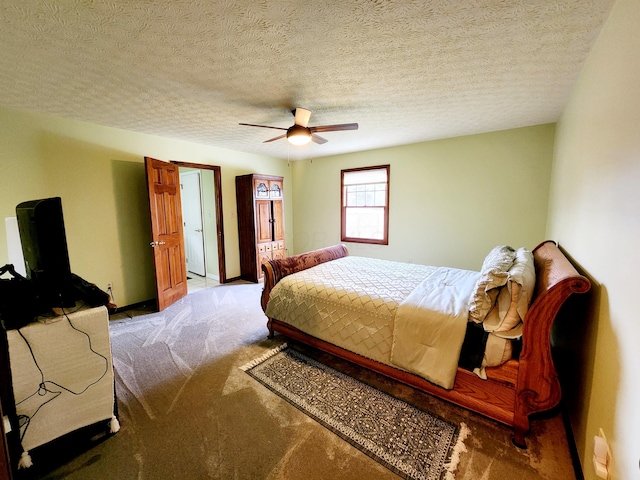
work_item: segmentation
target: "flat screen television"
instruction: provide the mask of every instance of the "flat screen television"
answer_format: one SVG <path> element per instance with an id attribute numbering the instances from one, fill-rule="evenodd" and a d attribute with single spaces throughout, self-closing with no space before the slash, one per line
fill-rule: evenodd
<path id="1" fill-rule="evenodd" d="M 27 278 L 33 282 L 40 301 L 43 307 L 57 308 L 55 307 L 67 308 L 75 306 L 75 296 L 72 284 L 72 275 L 70 267 L 62 208 L 62 202 L 60 197 L 48 198 L 23 202 L 16 206 L 17 221 L 25 264 Z"/>

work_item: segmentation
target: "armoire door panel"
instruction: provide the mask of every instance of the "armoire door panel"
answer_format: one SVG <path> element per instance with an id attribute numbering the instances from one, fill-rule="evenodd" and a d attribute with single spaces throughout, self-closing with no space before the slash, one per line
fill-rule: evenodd
<path id="1" fill-rule="evenodd" d="M 258 267 L 260 268 L 260 272 L 262 272 L 261 267 L 261 265 L 272 258 L 271 252 L 267 252 L 269 253 L 263 253 L 258 255 Z"/>
<path id="2" fill-rule="evenodd" d="M 274 199 L 282 199 L 282 181 L 280 180 L 273 180 L 269 182 L 269 198 Z"/>
<path id="3" fill-rule="evenodd" d="M 257 234 L 256 242 L 268 242 L 272 240 L 272 232 L 271 209 L 271 200 L 256 200 Z"/>
<path id="4" fill-rule="evenodd" d="M 272 259 L 284 259 L 286 256 L 286 252 L 284 248 L 274 248 L 272 251 Z"/>
<path id="5" fill-rule="evenodd" d="M 284 240 L 285 231 L 284 230 L 284 215 L 283 202 L 280 200 L 274 200 L 272 203 L 272 209 L 273 238 L 271 238 L 275 241 L 279 241 Z"/>

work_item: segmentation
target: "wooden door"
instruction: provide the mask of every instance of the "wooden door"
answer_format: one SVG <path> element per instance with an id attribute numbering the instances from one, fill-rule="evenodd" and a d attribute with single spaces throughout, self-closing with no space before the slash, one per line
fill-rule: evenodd
<path id="1" fill-rule="evenodd" d="M 256 214 L 256 239 L 257 243 L 269 242 L 272 241 L 272 225 L 271 200 L 256 200 L 255 204 Z"/>
<path id="2" fill-rule="evenodd" d="M 284 240 L 285 235 L 284 226 L 284 213 L 283 204 L 282 200 L 272 200 L 272 214 L 273 236 L 273 241 L 280 241 Z"/>
<path id="3" fill-rule="evenodd" d="M 152 240 L 150 244 L 154 251 L 154 263 L 156 278 L 157 306 L 158 310 L 162 310 L 187 294 L 186 264 L 184 254 L 185 249 L 183 235 L 178 167 L 170 163 L 145 157 L 145 162 L 151 219 Z"/>

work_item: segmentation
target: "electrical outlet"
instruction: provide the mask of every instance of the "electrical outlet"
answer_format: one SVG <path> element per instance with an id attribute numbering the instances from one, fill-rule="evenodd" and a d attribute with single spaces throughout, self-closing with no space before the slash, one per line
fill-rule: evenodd
<path id="1" fill-rule="evenodd" d="M 111 290 L 112 290 L 112 282 L 108 282 L 106 286 L 106 287 L 108 291 Z"/>
<path id="2" fill-rule="evenodd" d="M 594 436 L 594 449 L 593 462 L 595 471 L 597 477 L 609 480 L 610 478 L 611 451 L 603 430 L 601 427 L 599 430 L 599 435 Z"/>

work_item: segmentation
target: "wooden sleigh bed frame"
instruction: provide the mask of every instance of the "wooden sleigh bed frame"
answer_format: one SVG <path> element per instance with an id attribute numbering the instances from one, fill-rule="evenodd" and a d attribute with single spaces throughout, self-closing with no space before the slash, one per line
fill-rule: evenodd
<path id="1" fill-rule="evenodd" d="M 522 348 L 518 359 L 512 359 L 497 367 L 486 367 L 486 381 L 467 369 L 458 368 L 453 390 L 446 390 L 418 376 L 364 357 L 309 335 L 292 326 L 273 318 L 268 319 L 269 338 L 278 332 L 288 337 L 351 362 L 510 426 L 514 429 L 513 443 L 520 448 L 526 448 L 525 437 L 529 430 L 529 417 L 533 414 L 551 409 L 560 403 L 561 390 L 551 351 L 550 337 L 552 325 L 560 308 L 572 293 L 586 293 L 591 287 L 589 280 L 580 274 L 553 241 L 545 241 L 533 250 L 536 274 L 536 285 L 531 304 L 525 318 L 522 339 Z M 261 303 L 265 312 L 271 291 L 278 281 L 290 274 L 348 255 L 345 245 L 336 245 L 278 260 L 271 260 L 263 264 L 264 280 Z"/>

